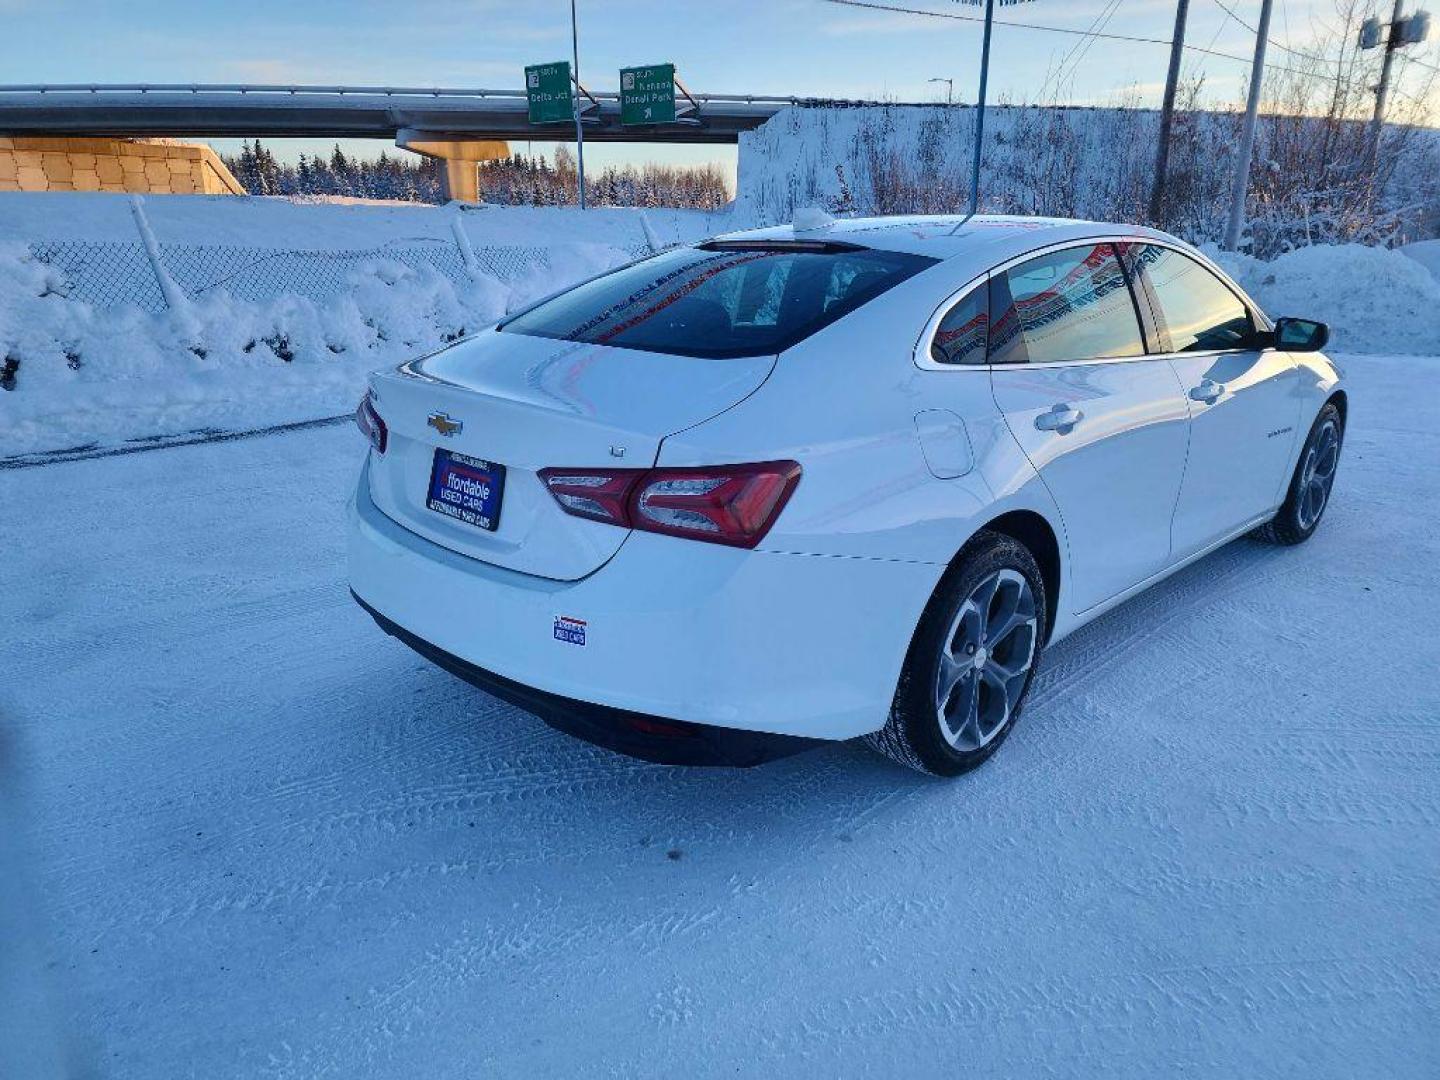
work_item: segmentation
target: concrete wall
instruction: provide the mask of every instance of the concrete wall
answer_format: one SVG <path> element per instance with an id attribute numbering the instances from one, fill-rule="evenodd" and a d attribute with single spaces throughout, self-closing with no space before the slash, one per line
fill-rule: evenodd
<path id="1" fill-rule="evenodd" d="M 167 194 L 246 194 L 243 187 L 208 146 L 165 140 L 128 140 L 80 137 L 0 137 L 0 191 L 105 191 Z"/>

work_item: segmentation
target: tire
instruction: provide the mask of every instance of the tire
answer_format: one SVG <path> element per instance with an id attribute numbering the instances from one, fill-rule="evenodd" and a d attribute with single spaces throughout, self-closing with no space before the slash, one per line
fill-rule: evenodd
<path id="1" fill-rule="evenodd" d="M 1042 575 L 1030 550 L 1009 536 L 982 530 L 969 542 L 946 573 L 927 606 L 911 642 L 886 725 L 864 739 L 871 748 L 901 764 L 931 775 L 954 777 L 977 767 L 997 750 L 1015 724 L 1040 661 L 1049 616 Z M 950 689 L 942 693 L 942 669 Z M 951 717 L 942 720 L 942 706 Z"/>
<path id="2" fill-rule="evenodd" d="M 1254 539 L 1278 545 L 1291 546 L 1304 542 L 1316 531 L 1328 506 L 1344 438 L 1344 420 L 1334 402 L 1327 402 L 1314 421 L 1301 452 L 1283 504 L 1273 519 L 1250 534 Z"/>

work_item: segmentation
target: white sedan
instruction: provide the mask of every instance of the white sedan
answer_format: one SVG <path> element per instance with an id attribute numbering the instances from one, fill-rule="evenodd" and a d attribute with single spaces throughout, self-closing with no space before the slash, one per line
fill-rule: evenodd
<path id="1" fill-rule="evenodd" d="M 663 762 L 753 764 L 823 741 L 863 737 L 892 758 L 933 774 L 956 775 L 984 761 L 1012 729 L 1045 648 L 1128 597 L 1246 532 L 1294 545 L 1317 529 L 1336 475 L 1348 404 L 1338 371 L 1323 355 L 1325 325 L 1301 319 L 1270 320 L 1216 265 L 1174 237 L 1146 228 L 1048 219 L 911 217 L 810 223 L 736 234 L 661 253 L 559 293 L 447 349 L 374 377 L 356 418 L 371 442 L 349 517 L 351 591 L 384 629 L 451 671 L 574 734 L 628 754 Z"/>

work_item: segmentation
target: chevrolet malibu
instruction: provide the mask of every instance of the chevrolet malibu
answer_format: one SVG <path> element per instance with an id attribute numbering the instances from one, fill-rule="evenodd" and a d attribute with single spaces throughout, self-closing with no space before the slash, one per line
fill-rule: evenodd
<path id="1" fill-rule="evenodd" d="M 1293 546 L 1315 532 L 1328 503 L 1345 432 L 1348 399 L 1319 322 L 1268 316 L 1196 249 L 1153 229 L 1048 219 L 919 217 L 834 221 L 819 216 L 796 225 L 736 234 L 660 253 L 559 293 L 451 347 L 372 378 L 356 419 L 371 443 L 350 511 L 348 550 L 351 591 L 382 628 L 444 668 L 582 738 L 650 761 L 750 765 L 824 741 L 857 738 L 914 769 L 950 776 L 982 763 L 1012 730 L 1046 648 L 1115 605 L 1243 534 Z"/>

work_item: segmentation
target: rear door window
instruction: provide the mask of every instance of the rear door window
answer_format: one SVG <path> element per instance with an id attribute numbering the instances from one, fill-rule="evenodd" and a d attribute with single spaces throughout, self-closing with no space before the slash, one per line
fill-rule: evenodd
<path id="1" fill-rule="evenodd" d="M 931 343 L 931 357 L 936 363 L 962 365 L 986 364 L 987 360 L 987 344 L 989 313 L 987 285 L 982 284 L 970 292 L 947 312 L 938 326 Z"/>
<path id="2" fill-rule="evenodd" d="M 990 314 L 990 363 L 1045 362 L 1143 356 L 1146 352 L 1139 320 L 1127 282 L 1110 243 L 1102 243 L 1063 249 L 1025 262 L 991 278 Z"/>
<path id="3" fill-rule="evenodd" d="M 1162 350 L 1169 352 L 1220 351 L 1254 347 L 1256 335 L 1254 322 L 1246 305 L 1206 267 L 1181 253 L 1158 245 L 1131 245 L 1128 254 L 1146 276 L 1159 309 L 1153 312 Z"/>
<path id="4" fill-rule="evenodd" d="M 500 331 L 698 357 L 737 357 L 780 353 L 936 262 L 924 256 L 831 243 L 737 241 L 677 249 L 625 267 L 556 296 L 500 324 Z"/>

